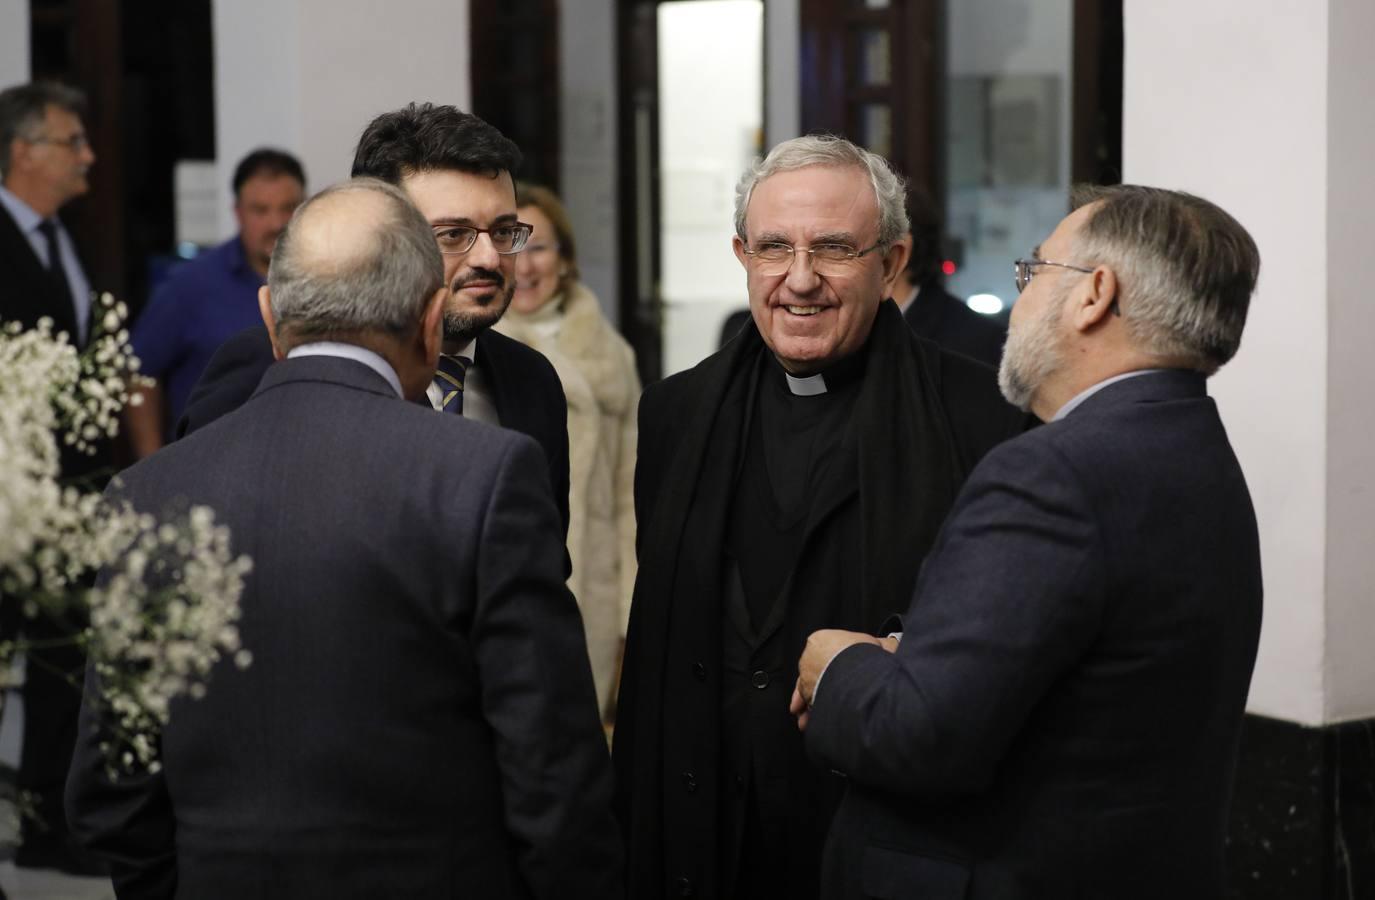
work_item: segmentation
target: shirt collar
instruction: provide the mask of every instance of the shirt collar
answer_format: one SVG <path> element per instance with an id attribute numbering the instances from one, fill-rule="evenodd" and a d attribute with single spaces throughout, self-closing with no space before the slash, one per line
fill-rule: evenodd
<path id="1" fill-rule="evenodd" d="M 12 217 L 22 233 L 26 234 L 36 229 L 45 219 L 24 201 L 0 184 L 0 202 Z"/>
<path id="2" fill-rule="evenodd" d="M 818 396 L 854 383 L 861 379 L 865 370 L 872 340 L 872 334 L 857 351 L 827 366 L 824 371 L 805 376 L 795 376 L 785 371 L 775 355 L 770 354 L 776 368 L 784 374 L 788 390 L 792 395 L 805 397 Z"/>
<path id="3" fill-rule="evenodd" d="M 913 285 L 904 299 L 900 301 L 896 301 L 901 311 L 905 313 L 917 298 L 921 289 L 919 285 Z"/>
<path id="4" fill-rule="evenodd" d="M 473 338 L 466 344 L 453 353 L 446 355 L 463 357 L 469 360 L 470 365 L 476 363 L 475 352 L 476 338 Z"/>
<path id="5" fill-rule="evenodd" d="M 318 341 L 295 346 L 288 353 L 288 358 L 311 356 L 325 356 L 349 359 L 365 364 L 384 378 L 399 397 L 405 398 L 399 379 L 393 368 L 382 356 L 371 350 L 357 345 L 340 342 Z"/>
<path id="6" fill-rule="evenodd" d="M 1135 377 L 1155 373 L 1166 371 L 1165 369 L 1155 368 L 1150 368 L 1120 374 L 1104 380 L 1082 391 L 1061 407 L 1055 414 L 1050 421 L 1059 421 L 1066 417 L 1094 394 L 1112 384 Z"/>
<path id="7" fill-rule="evenodd" d="M 814 396 L 826 393 L 828 389 L 826 383 L 824 375 L 820 373 L 808 376 L 798 377 L 785 373 L 785 376 L 790 393 L 796 396 Z"/>

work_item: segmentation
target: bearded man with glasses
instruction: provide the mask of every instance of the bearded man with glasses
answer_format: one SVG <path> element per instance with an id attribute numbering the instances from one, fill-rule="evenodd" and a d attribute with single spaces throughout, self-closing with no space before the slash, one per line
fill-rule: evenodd
<path id="1" fill-rule="evenodd" d="M 415 104 L 377 116 L 366 128 L 356 148 L 352 177 L 373 177 L 400 187 L 430 224 L 444 261 L 445 284 L 451 289 L 444 308 L 444 341 L 439 367 L 425 400 L 436 409 L 523 432 L 540 443 L 549 464 L 549 476 L 566 534 L 568 519 L 569 462 L 565 395 L 553 367 L 542 354 L 490 329 L 509 307 L 515 284 L 515 256 L 528 240 L 532 227 L 517 220 L 513 172 L 522 158 L 516 145 L 483 119 L 447 105 Z M 274 356 L 265 328 L 255 327 L 233 337 L 217 351 L 190 397 L 176 432 L 181 436 L 240 406 L 254 391 Z"/>
<path id="2" fill-rule="evenodd" d="M 917 572 L 966 474 L 987 449 L 1022 429 L 1026 420 L 999 396 L 993 370 L 914 335 L 884 289 L 907 259 L 903 181 L 882 158 L 837 137 L 805 137 L 782 143 L 744 175 L 737 189 L 734 250 L 746 273 L 752 322 L 721 350 L 694 368 L 647 388 L 641 400 L 636 495 L 639 571 L 631 612 L 614 747 L 619 812 L 629 843 L 630 897 L 817 897 L 822 843 L 845 782 L 809 762 L 788 708 L 802 645 L 812 630 L 844 623 L 870 634 L 909 600 Z"/>

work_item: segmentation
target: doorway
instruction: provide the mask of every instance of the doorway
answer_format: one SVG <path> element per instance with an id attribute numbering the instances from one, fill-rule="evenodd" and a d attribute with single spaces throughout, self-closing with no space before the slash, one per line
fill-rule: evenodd
<path id="1" fill-rule="evenodd" d="M 731 250 L 735 184 L 752 159 L 764 151 L 764 0 L 646 0 L 629 5 L 622 11 L 621 68 L 622 325 L 640 360 L 642 376 L 648 381 L 689 368 L 717 349 L 722 323 L 730 313 L 747 305 L 744 276 Z"/>

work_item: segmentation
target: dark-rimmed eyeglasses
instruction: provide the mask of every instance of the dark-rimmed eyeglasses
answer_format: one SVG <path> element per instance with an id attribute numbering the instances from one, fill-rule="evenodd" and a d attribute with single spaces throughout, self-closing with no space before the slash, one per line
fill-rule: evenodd
<path id="1" fill-rule="evenodd" d="M 496 225 L 490 228 L 479 228 L 472 226 L 449 225 L 433 226 L 435 239 L 442 254 L 455 255 L 467 253 L 475 244 L 479 234 L 487 234 L 496 252 L 503 255 L 518 253 L 524 248 L 533 231 L 533 226 L 525 223 L 515 223 Z"/>
<path id="2" fill-rule="evenodd" d="M 1015 285 L 1019 294 L 1024 291 L 1032 279 L 1035 267 L 1042 266 L 1050 266 L 1063 268 L 1083 273 L 1092 273 L 1094 269 L 1032 257 L 1014 260 Z"/>
<path id="3" fill-rule="evenodd" d="M 29 143 L 40 144 L 47 144 L 66 148 L 75 153 L 90 146 L 89 138 L 83 132 L 77 132 L 65 138 L 54 138 L 43 136 L 22 139 Z"/>
<path id="4" fill-rule="evenodd" d="M 755 248 L 742 251 L 754 262 L 760 274 L 766 276 L 780 275 L 789 271 L 797 254 L 810 254 L 813 270 L 821 274 L 838 274 L 846 272 L 856 260 L 883 246 L 880 242 L 859 251 L 848 244 L 834 243 L 823 243 L 808 247 L 795 247 L 787 243 L 767 241 L 759 243 Z"/>

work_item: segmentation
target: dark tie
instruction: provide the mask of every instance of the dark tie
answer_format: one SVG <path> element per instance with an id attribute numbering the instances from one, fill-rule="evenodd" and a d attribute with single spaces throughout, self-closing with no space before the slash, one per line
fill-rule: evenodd
<path id="1" fill-rule="evenodd" d="M 45 219 L 37 227 L 46 239 L 48 254 L 48 271 L 59 291 L 75 315 L 75 304 L 73 303 L 71 290 L 62 261 L 56 223 L 50 219 Z"/>
<path id="2" fill-rule="evenodd" d="M 467 370 L 472 361 L 465 357 L 441 354 L 438 361 L 438 366 L 434 378 L 434 384 L 438 386 L 443 394 L 440 409 L 444 412 L 462 414 L 464 382 Z"/>

